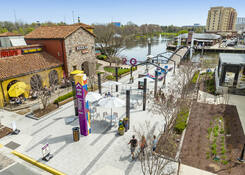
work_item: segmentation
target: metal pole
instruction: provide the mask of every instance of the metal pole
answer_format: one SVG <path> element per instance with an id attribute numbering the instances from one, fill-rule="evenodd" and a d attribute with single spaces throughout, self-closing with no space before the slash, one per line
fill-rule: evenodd
<path id="1" fill-rule="evenodd" d="M 158 71 L 156 69 L 155 74 L 155 79 L 154 92 L 154 96 L 156 99 L 157 95 L 157 89 L 158 75 Z"/>
<path id="2" fill-rule="evenodd" d="M 147 84 L 147 80 L 145 77 L 144 81 L 143 94 L 143 111 L 145 111 L 146 107 L 146 94 Z"/>
<path id="3" fill-rule="evenodd" d="M 75 81 L 72 81 L 72 85 L 73 97 L 74 104 L 75 116 L 78 116 L 78 108 L 76 94 L 76 90 Z"/>
<path id="4" fill-rule="evenodd" d="M 115 67 L 116 80 L 117 83 L 118 81 L 118 67 Z M 116 85 L 116 92 L 118 92 L 118 85 Z"/>
<path id="5" fill-rule="evenodd" d="M 130 127 L 130 90 L 126 90 L 126 116 L 128 119 L 128 130 Z"/>
<path id="6" fill-rule="evenodd" d="M 148 38 L 148 55 L 151 55 L 151 40 L 152 39 Z"/>
<path id="7" fill-rule="evenodd" d="M 175 75 L 175 70 L 176 64 L 174 60 L 174 62 L 174 73 Z"/>
<path id="8" fill-rule="evenodd" d="M 102 96 L 101 85 L 101 75 L 102 74 L 98 73 L 98 86 L 99 92 Z"/>

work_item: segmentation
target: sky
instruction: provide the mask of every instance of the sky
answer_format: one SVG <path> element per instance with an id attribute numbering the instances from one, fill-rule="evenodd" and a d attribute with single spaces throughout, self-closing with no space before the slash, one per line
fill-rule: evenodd
<path id="1" fill-rule="evenodd" d="M 65 22 L 69 24 L 73 23 L 73 13 L 75 22 L 77 22 L 77 17 L 80 16 L 81 22 L 89 24 L 96 23 L 120 22 L 125 25 L 129 21 L 139 25 L 144 24 L 174 25 L 178 26 L 189 25 L 193 25 L 194 23 L 198 23 L 202 25 L 206 25 L 206 20 L 209 8 L 215 6 L 235 7 L 239 17 L 245 17 L 245 0 L 38 0 L 0 0 L 0 21 L 21 21 L 25 23 L 30 23 L 38 21 L 43 22 L 51 21 L 52 22 Z"/>

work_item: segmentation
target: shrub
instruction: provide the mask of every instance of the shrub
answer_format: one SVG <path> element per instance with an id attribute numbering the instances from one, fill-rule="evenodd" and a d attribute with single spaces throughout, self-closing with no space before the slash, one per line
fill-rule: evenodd
<path id="1" fill-rule="evenodd" d="M 214 150 L 212 150 L 212 154 L 215 155 L 217 155 L 217 153 L 216 149 Z"/>
<path id="2" fill-rule="evenodd" d="M 221 127 L 220 134 L 224 134 L 224 129 L 222 128 Z"/>
<path id="3" fill-rule="evenodd" d="M 210 153 L 208 152 L 206 152 L 206 159 L 209 159 L 210 157 Z"/>
<path id="4" fill-rule="evenodd" d="M 226 160 L 222 160 L 222 164 L 224 165 L 228 164 L 228 161 Z"/>
<path id="5" fill-rule="evenodd" d="M 116 80 L 116 78 L 114 76 L 110 75 L 106 76 L 106 79 L 109 80 Z"/>
<path id="6" fill-rule="evenodd" d="M 191 82 L 194 84 L 196 84 L 199 74 L 199 71 L 195 72 L 195 73 L 193 77 Z"/>
<path id="7" fill-rule="evenodd" d="M 187 109 L 181 109 L 181 110 L 177 115 L 176 121 L 175 123 L 174 130 L 179 134 L 181 134 L 186 127 L 187 124 L 186 124 L 189 112 L 189 110 Z"/>
<path id="8" fill-rule="evenodd" d="M 208 128 L 208 134 L 210 135 L 212 131 L 212 128 Z"/>
<path id="9" fill-rule="evenodd" d="M 107 56 L 105 55 L 99 55 L 98 54 L 97 59 L 102 60 L 107 60 Z"/>
<path id="10" fill-rule="evenodd" d="M 73 96 L 74 92 L 73 94 L 73 91 L 72 91 L 68 93 L 62 96 L 61 96 L 54 100 L 54 104 L 58 104 L 57 103 L 65 100 Z"/>
<path id="11" fill-rule="evenodd" d="M 215 142 L 214 144 L 211 145 L 211 149 L 214 150 L 216 150 L 217 146 Z"/>

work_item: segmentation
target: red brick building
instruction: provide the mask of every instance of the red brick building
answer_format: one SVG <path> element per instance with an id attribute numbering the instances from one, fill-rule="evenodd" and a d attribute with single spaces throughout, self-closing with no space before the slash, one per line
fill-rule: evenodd
<path id="1" fill-rule="evenodd" d="M 84 70 L 87 75 L 92 75 L 95 71 L 96 66 L 95 47 L 94 49 L 95 43 L 95 38 L 94 34 L 82 25 L 69 25 L 65 26 L 56 26 L 40 27 L 25 36 L 26 44 L 40 44 L 44 45 L 44 49 L 50 54 L 57 58 L 63 62 L 64 66 L 65 76 L 69 76 L 70 72 L 76 69 L 80 69 Z"/>

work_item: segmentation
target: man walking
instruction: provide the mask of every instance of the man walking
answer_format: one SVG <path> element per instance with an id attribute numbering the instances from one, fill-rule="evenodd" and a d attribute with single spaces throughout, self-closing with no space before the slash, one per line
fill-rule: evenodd
<path id="1" fill-rule="evenodd" d="M 135 151 L 138 144 L 138 142 L 134 135 L 133 135 L 131 140 L 130 140 L 128 144 L 130 144 L 130 148 L 133 161 L 135 158 Z"/>

